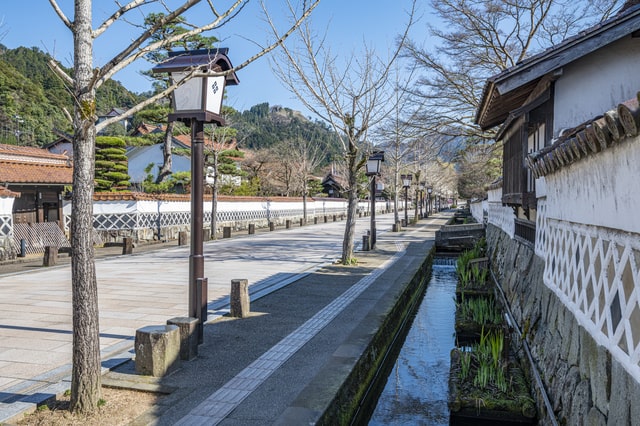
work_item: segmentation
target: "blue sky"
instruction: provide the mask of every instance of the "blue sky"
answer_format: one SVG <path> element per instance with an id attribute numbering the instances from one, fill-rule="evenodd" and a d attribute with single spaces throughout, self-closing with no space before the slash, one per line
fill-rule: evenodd
<path id="1" fill-rule="evenodd" d="M 328 27 L 328 42 L 334 51 L 347 56 L 362 49 L 363 42 L 375 47 L 381 56 L 385 56 L 388 50 L 392 48 L 394 39 L 403 28 L 407 20 L 407 11 L 410 7 L 411 0 L 397 0 L 393 2 L 378 0 L 322 0 L 312 15 L 313 26 L 321 33 Z M 70 31 L 64 26 L 46 0 L 0 0 L 0 42 L 9 48 L 34 46 L 51 54 L 66 66 L 72 66 L 72 40 Z M 303 110 L 302 106 L 281 84 L 273 74 L 266 58 L 261 58 L 238 73 L 241 83 L 227 90 L 227 104 L 242 111 L 262 102 Z M 259 3 L 255 0 L 250 2 L 237 19 L 211 34 L 222 40 L 220 46 L 229 47 L 229 57 L 234 64 L 240 64 L 258 51 L 257 43 L 265 45 L 267 38 L 267 25 L 259 16 Z M 129 26 L 122 24 L 114 27 L 97 39 L 94 46 L 95 66 L 100 66 L 126 45 L 128 40 L 139 33 Z M 139 75 L 139 70 L 149 68 L 148 64 L 135 63 L 114 77 L 129 89 L 140 93 L 152 87 L 146 77 Z M 94 0 L 93 13 L 95 21 L 101 20 L 113 12 L 113 2 L 109 0 Z M 284 29 L 284 0 L 266 0 L 280 26 Z M 412 37 L 421 43 L 426 36 L 426 23 L 424 18 L 413 28 Z M 58 0 L 62 8 L 72 18 L 73 0 Z M 213 2 L 219 7 L 229 4 L 231 0 L 221 1 Z M 169 4 L 176 4 L 176 0 L 170 0 Z M 198 7 L 205 6 L 204 1 Z"/>

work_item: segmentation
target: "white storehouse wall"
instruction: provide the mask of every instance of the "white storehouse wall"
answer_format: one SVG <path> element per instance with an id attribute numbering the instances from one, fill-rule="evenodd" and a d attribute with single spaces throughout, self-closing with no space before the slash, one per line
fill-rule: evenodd
<path id="1" fill-rule="evenodd" d="M 488 215 L 488 204 L 487 200 L 478 200 L 470 203 L 470 211 L 472 216 L 477 223 L 485 223 L 485 220 Z"/>
<path id="2" fill-rule="evenodd" d="M 640 174 L 640 136 L 626 138 L 596 155 L 592 155 L 539 179 L 544 189 L 543 193 L 539 194 L 536 243 L 536 254 L 545 260 L 544 282 L 572 312 L 578 321 L 598 343 L 607 348 L 636 381 L 640 382 L 640 214 L 640 199 L 637 195 L 637 179 Z"/>
<path id="3" fill-rule="evenodd" d="M 513 209 L 502 204 L 502 185 L 493 185 L 488 191 L 487 195 L 488 215 L 487 221 L 501 229 L 504 232 L 511 238 L 513 238 L 515 234 L 515 224 L 514 219 L 515 217 Z"/>

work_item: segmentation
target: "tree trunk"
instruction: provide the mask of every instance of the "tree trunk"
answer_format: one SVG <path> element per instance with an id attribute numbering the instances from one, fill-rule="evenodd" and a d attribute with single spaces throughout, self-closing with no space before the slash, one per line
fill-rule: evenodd
<path id="1" fill-rule="evenodd" d="M 347 156 L 348 184 L 348 199 L 347 216 L 343 240 L 342 264 L 350 264 L 353 259 L 354 235 L 355 231 L 358 195 L 357 192 L 357 148 L 350 137 L 349 146 L 349 152 Z"/>
<path id="2" fill-rule="evenodd" d="M 214 171 L 214 178 L 212 188 L 212 202 L 211 225 L 211 240 L 217 240 L 217 235 L 216 231 L 217 225 L 217 210 L 218 188 L 218 176 L 219 178 L 218 164 L 219 152 L 214 149 L 212 153 L 213 162 L 212 166 Z"/>
<path id="3" fill-rule="evenodd" d="M 216 230 L 217 226 L 217 214 L 218 182 L 217 184 L 218 177 L 216 171 L 216 175 L 214 178 L 214 183 L 212 186 L 212 200 L 211 233 L 211 240 L 217 240 L 217 234 Z"/>
<path id="4" fill-rule="evenodd" d="M 307 185 L 306 176 L 304 177 L 303 186 L 303 224 L 307 225 L 307 190 L 308 192 Z"/>
<path id="5" fill-rule="evenodd" d="M 168 123 L 167 128 L 165 134 L 165 138 L 163 146 L 163 164 L 157 175 L 156 183 L 160 183 L 166 180 L 172 172 L 172 142 L 173 132 L 175 125 L 174 121 Z"/>
<path id="6" fill-rule="evenodd" d="M 91 84 L 93 64 L 92 59 L 91 0 L 75 0 L 75 17 L 73 30 L 75 62 L 74 74 L 75 82 L 74 91 L 76 102 L 74 113 L 73 187 L 71 225 L 72 265 L 73 352 L 72 357 L 71 410 L 75 412 L 88 413 L 95 410 L 101 397 L 101 372 L 100 357 L 98 299 L 92 234 L 93 228 L 93 201 L 95 162 L 94 154 L 96 133 L 95 128 L 96 113 L 95 106 L 95 92 Z"/>

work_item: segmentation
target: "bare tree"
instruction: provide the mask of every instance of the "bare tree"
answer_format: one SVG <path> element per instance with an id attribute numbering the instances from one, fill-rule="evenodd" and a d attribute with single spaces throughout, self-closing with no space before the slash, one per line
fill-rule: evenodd
<path id="1" fill-rule="evenodd" d="M 348 206 L 342 249 L 341 262 L 349 265 L 353 260 L 354 237 L 358 198 L 357 183 L 358 173 L 364 164 L 368 135 L 371 128 L 383 120 L 390 112 L 389 99 L 393 88 L 390 79 L 390 72 L 400 52 L 413 18 L 413 9 L 409 14 L 409 22 L 403 35 L 399 37 L 396 50 L 386 59 L 381 59 L 374 50 L 365 46 L 362 54 L 353 54 L 346 58 L 338 58 L 325 43 L 323 38 L 316 36 L 308 21 L 297 30 L 297 39 L 300 43 L 298 49 L 291 49 L 283 45 L 278 60 L 273 62 L 275 73 L 289 90 L 317 117 L 330 124 L 338 135 L 341 143 L 347 173 L 345 190 L 347 194 Z M 278 35 L 277 29 L 273 26 L 274 34 Z M 291 15 L 295 16 L 294 8 Z"/>
<path id="2" fill-rule="evenodd" d="M 94 153 L 96 132 L 109 125 L 130 116 L 150 104 L 166 96 L 179 85 L 196 75 L 195 69 L 184 79 L 171 85 L 164 90 L 120 115 L 97 124 L 95 90 L 124 68 L 153 51 L 163 49 L 182 39 L 221 27 L 239 13 L 247 0 L 235 0 L 224 9 L 217 9 L 211 1 L 204 2 L 196 14 L 201 18 L 211 16 L 210 20 L 202 25 L 188 25 L 189 31 L 158 40 L 152 40 L 152 36 L 163 26 L 173 21 L 199 4 L 201 0 L 187 0 L 171 9 L 165 2 L 145 0 L 132 0 L 122 6 L 118 1 L 113 1 L 114 11 L 97 28 L 93 28 L 92 0 L 74 0 L 73 18 L 66 15 L 56 0 L 49 0 L 50 5 L 72 34 L 74 42 L 74 55 L 73 74 L 69 76 L 55 60 L 49 65 L 67 84 L 74 98 L 73 127 L 74 162 L 71 230 L 72 242 L 73 365 L 71 391 L 71 411 L 86 413 L 94 411 L 98 405 L 101 395 L 98 307 L 96 276 L 92 233 L 93 229 Z M 96 39 L 107 34 L 108 30 L 118 21 L 132 22 L 144 16 L 154 4 L 165 16 L 146 28 L 141 21 L 131 29 L 141 31 L 113 57 L 97 68 L 93 62 L 93 46 Z M 282 43 L 311 12 L 318 2 L 304 2 L 300 17 L 284 35 L 226 74 L 239 70 Z"/>
<path id="3" fill-rule="evenodd" d="M 524 1 L 502 0 L 431 0 L 431 7 L 437 19 L 429 27 L 431 46 L 425 47 L 416 41 L 407 42 L 405 52 L 424 72 L 414 92 L 419 105 L 421 119 L 416 122 L 423 130 L 449 137 L 442 142 L 447 143 L 470 137 L 479 140 L 492 139 L 493 133 L 483 133 L 474 123 L 474 118 L 486 79 L 516 64 L 527 57 L 545 49 L 598 20 L 608 17 L 621 4 L 623 0 L 536 0 Z"/>
<path id="4" fill-rule="evenodd" d="M 385 170 L 383 174 L 393 196 L 394 223 L 400 222 L 398 206 L 400 189 L 402 185 L 400 178 L 401 171 L 408 162 L 413 160 L 414 147 L 411 141 L 419 135 L 419 130 L 412 124 L 415 118 L 405 113 L 410 102 L 410 93 L 409 88 L 412 83 L 415 68 L 403 69 L 396 63 L 393 74 L 395 86 L 391 111 L 383 124 L 376 133 L 376 137 L 385 151 Z M 404 76 L 401 81 L 400 75 Z"/>
<path id="5" fill-rule="evenodd" d="M 226 151 L 231 149 L 235 150 L 236 145 L 233 144 L 237 134 L 237 129 L 228 126 L 220 127 L 215 125 L 210 132 L 211 140 L 211 145 L 205 144 L 205 154 L 207 169 L 207 175 L 213 179 L 210 185 L 212 192 L 212 200 L 211 223 L 210 227 L 211 239 L 217 240 L 217 217 L 218 195 L 220 180 L 220 175 L 235 171 L 233 170 L 228 170 L 229 165 L 225 164 L 221 164 L 221 156 L 224 157 Z M 224 113 L 228 111 L 226 107 L 223 107 L 223 116 L 227 122 L 229 114 Z M 235 169 L 235 165 L 230 167 Z"/>
<path id="6" fill-rule="evenodd" d="M 288 153 L 291 158 L 294 165 L 293 174 L 293 188 L 296 193 L 302 195 L 303 199 L 303 222 L 307 224 L 307 201 L 309 180 L 322 161 L 322 155 L 318 144 L 312 140 L 300 137 L 297 137 L 284 142 Z"/>

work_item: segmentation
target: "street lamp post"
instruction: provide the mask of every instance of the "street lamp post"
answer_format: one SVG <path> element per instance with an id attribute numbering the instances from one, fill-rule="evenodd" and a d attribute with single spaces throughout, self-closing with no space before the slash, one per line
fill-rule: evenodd
<path id="1" fill-rule="evenodd" d="M 376 241 L 375 205 L 376 183 L 376 176 L 380 175 L 381 162 L 384 162 L 384 151 L 374 151 L 369 157 L 366 164 L 366 175 L 371 178 L 371 187 L 370 192 L 371 204 L 370 227 L 370 248 L 372 251 L 375 247 Z"/>
<path id="2" fill-rule="evenodd" d="M 235 85 L 239 83 L 227 54 L 227 48 L 169 52 L 169 59 L 153 68 L 153 73 L 169 73 L 172 84 L 179 84 L 173 93 L 174 112 L 169 114 L 168 121 L 180 121 L 191 128 L 191 243 L 189 261 L 189 300 L 188 316 L 199 319 L 198 334 L 199 343 L 203 342 L 203 325 L 207 318 L 207 303 L 208 297 L 207 280 L 204 276 L 203 233 L 204 144 L 204 123 L 215 123 L 221 126 L 225 124 L 221 114 L 222 101 L 226 85 Z"/>
<path id="3" fill-rule="evenodd" d="M 408 190 L 411 185 L 412 177 L 411 173 L 408 175 L 401 175 L 401 178 L 403 182 L 403 186 L 405 190 L 405 226 L 408 226 L 409 222 L 408 221 Z"/>
<path id="4" fill-rule="evenodd" d="M 434 189 L 430 186 L 427 187 L 428 199 L 428 215 L 432 214 L 431 199 L 431 195 L 433 190 Z"/>

